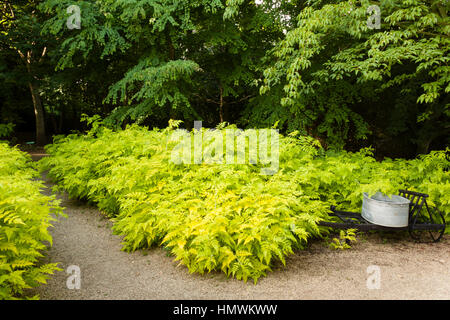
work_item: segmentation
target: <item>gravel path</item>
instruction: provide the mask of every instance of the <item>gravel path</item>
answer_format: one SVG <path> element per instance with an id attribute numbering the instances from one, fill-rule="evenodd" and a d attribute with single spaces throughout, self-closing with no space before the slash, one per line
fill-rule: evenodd
<path id="1" fill-rule="evenodd" d="M 161 247 L 129 253 L 121 251 L 121 238 L 112 234 L 110 221 L 94 208 L 69 198 L 63 193 L 60 197 L 68 218 L 60 218 L 52 230 L 53 244 L 44 261 L 59 262 L 61 268 L 65 270 L 72 265 L 79 266 L 81 273 L 81 289 L 68 289 L 66 283 L 69 276 L 65 271 L 58 272 L 44 285 L 31 292 L 39 294 L 42 300 L 78 299 L 212 299 L 355 299 L 450 299 L 450 243 L 448 235 L 438 244 L 416 244 L 406 237 L 399 238 L 397 234 L 379 234 L 361 235 L 351 250 L 335 251 L 327 247 L 323 241 L 313 241 L 308 250 L 300 251 L 287 258 L 286 267 L 277 264 L 267 277 L 260 279 L 257 285 L 227 278 L 222 272 L 202 275 L 189 273 L 186 267 L 178 265 Z M 380 289 L 368 289 L 367 280 L 370 275 L 366 269 L 372 265 L 378 266 L 380 271 Z M 51 193 L 48 188 L 45 193 Z"/>

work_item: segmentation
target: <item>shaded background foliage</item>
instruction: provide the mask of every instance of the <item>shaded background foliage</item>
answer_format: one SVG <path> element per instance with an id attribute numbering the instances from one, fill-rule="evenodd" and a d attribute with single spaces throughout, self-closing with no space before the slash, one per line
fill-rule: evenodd
<path id="1" fill-rule="evenodd" d="M 205 126 L 213 127 L 222 122 L 234 123 L 241 127 L 270 127 L 276 123 L 283 132 L 299 131 L 318 138 L 324 147 L 358 150 L 362 147 L 373 146 L 378 157 L 413 157 L 418 154 L 446 147 L 449 135 L 449 33 L 448 2 L 429 0 L 389 1 L 319 1 L 169 0 L 96 0 L 84 1 L 62 0 L 2 0 L 0 23 L 0 123 L 14 123 L 16 131 L 9 136 L 21 140 L 21 132 L 37 129 L 36 106 L 42 105 L 44 135 L 48 142 L 51 135 L 85 129 L 80 121 L 82 114 L 99 115 L 111 126 L 124 126 L 133 122 L 165 128 L 169 119 L 181 119 L 190 127 L 194 120 L 203 120 Z M 367 6 L 377 4 L 381 9 L 381 30 L 367 28 Z M 70 15 L 65 9 L 74 3 L 81 8 L 81 29 L 68 30 L 66 23 Z M 40 138 L 30 134 L 26 139 L 42 142 Z"/>

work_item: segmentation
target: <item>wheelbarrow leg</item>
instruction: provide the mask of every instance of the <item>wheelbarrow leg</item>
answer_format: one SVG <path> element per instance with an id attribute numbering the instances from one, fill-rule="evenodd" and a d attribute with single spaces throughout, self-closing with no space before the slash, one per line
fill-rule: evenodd
<path id="1" fill-rule="evenodd" d="M 411 237 L 415 240 L 419 242 L 431 242 L 435 243 L 440 241 L 442 237 L 445 232 L 446 224 L 445 219 L 443 215 L 437 208 L 433 207 L 429 207 L 424 197 L 421 204 L 415 208 L 415 213 L 410 222 L 408 230 Z M 429 237 L 425 237 L 428 233 Z"/>

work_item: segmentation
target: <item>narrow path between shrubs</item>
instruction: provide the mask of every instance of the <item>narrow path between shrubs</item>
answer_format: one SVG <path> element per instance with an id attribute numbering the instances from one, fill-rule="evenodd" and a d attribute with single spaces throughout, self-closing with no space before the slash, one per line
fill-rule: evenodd
<path id="1" fill-rule="evenodd" d="M 336 251 L 329 248 L 324 241 L 312 241 L 308 250 L 300 251 L 287 258 L 286 266 L 277 263 L 271 272 L 256 284 L 229 279 L 221 272 L 202 275 L 189 273 L 186 267 L 180 266 L 161 247 L 129 253 L 121 251 L 121 238 L 112 234 L 112 223 L 95 208 L 75 200 L 68 199 L 67 194 L 58 195 L 68 217 L 58 219 L 52 230 L 53 244 L 45 258 L 46 261 L 57 262 L 64 271 L 58 272 L 49 279 L 48 284 L 32 291 L 44 300 L 75 299 L 242 299 L 375 299 L 450 299 L 450 243 L 448 234 L 439 244 L 416 244 L 407 237 L 396 234 L 364 234 L 358 236 L 358 241 L 350 250 Z M 70 276 L 66 271 L 70 266 L 78 266 L 81 273 L 81 289 L 68 289 L 67 280 Z M 369 289 L 374 274 L 368 267 L 373 265 L 378 266 L 380 273 L 380 289 Z M 43 192 L 50 195 L 52 185 L 43 174 L 47 187 Z M 40 159 L 44 154 L 31 153 L 34 160 Z"/>

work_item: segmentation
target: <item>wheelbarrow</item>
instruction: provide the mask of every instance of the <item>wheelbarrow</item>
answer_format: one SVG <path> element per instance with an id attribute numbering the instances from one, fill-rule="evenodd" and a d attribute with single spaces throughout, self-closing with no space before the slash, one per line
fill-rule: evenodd
<path id="1" fill-rule="evenodd" d="M 406 226 L 396 227 L 381 225 L 370 221 L 364 218 L 364 214 L 337 210 L 336 206 L 331 206 L 329 215 L 338 218 L 341 222 L 327 222 L 323 221 L 318 224 L 321 226 L 337 229 L 356 229 L 360 231 L 369 231 L 373 230 L 384 231 L 408 231 L 412 239 L 419 242 L 437 242 L 441 240 L 446 228 L 446 224 L 444 216 L 437 208 L 428 206 L 426 199 L 430 196 L 428 194 L 405 190 L 399 190 L 399 196 L 409 200 L 409 206 L 407 214 L 407 221 Z"/>

